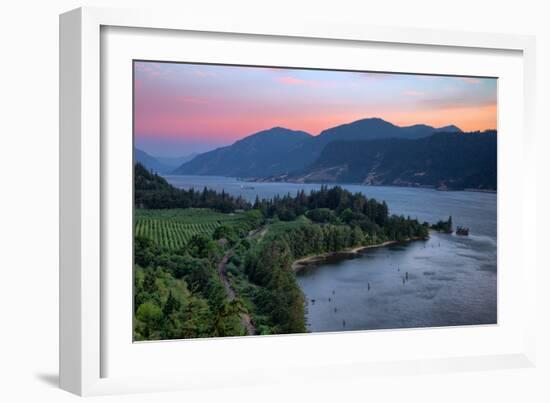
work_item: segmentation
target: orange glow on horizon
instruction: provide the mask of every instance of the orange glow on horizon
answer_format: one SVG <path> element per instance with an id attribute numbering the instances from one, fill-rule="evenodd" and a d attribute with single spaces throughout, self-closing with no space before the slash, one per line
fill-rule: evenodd
<path id="1" fill-rule="evenodd" d="M 210 144 L 227 145 L 252 134 L 278 126 L 317 135 L 330 128 L 363 119 L 378 117 L 398 126 L 422 124 L 438 127 L 456 125 L 465 132 L 497 129 L 497 80 L 471 77 L 433 76 L 304 70 L 297 69 L 158 63 L 140 62 L 135 66 L 134 125 L 136 139 L 171 153 L 175 144 L 179 144 L 183 150 L 186 144 Z"/>
<path id="2" fill-rule="evenodd" d="M 179 128 L 184 127 L 189 127 L 189 123 L 186 119 L 171 115 L 161 117 L 162 124 L 155 120 L 151 122 L 144 120 L 139 123 L 143 130 L 155 130 L 161 126 L 165 128 L 162 135 L 156 135 L 166 139 L 175 139 L 182 138 L 199 140 L 204 138 L 231 143 L 257 132 L 279 126 L 294 130 L 301 130 L 313 135 L 317 135 L 324 130 L 365 118 L 381 118 L 398 126 L 408 126 L 418 124 L 426 124 L 436 128 L 454 124 L 466 132 L 497 129 L 497 104 L 491 104 L 474 108 L 470 107 L 453 107 L 436 110 L 422 110 L 406 112 L 400 111 L 379 111 L 370 114 L 363 113 L 324 115 L 320 118 L 316 116 L 282 116 L 278 118 L 266 115 L 262 116 L 246 117 L 242 116 L 226 117 L 221 128 L 207 116 L 197 117 L 193 120 L 193 125 L 201 129 L 195 134 L 182 134 Z"/>
<path id="3" fill-rule="evenodd" d="M 409 113 L 399 112 L 394 113 L 390 112 L 386 113 L 387 120 L 399 126 L 407 126 L 422 123 L 435 127 L 440 127 L 454 124 L 466 132 L 490 130 L 497 129 L 497 104 L 489 104 L 491 105 L 480 106 L 475 108 L 469 107 L 456 107 L 441 109 L 436 112 L 428 110 L 418 111 Z"/>

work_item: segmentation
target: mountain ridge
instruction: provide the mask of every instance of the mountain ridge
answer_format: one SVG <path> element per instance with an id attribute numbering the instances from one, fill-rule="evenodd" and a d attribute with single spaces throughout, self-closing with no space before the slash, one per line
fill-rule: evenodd
<path id="1" fill-rule="evenodd" d="M 315 136 L 305 132 L 276 127 L 258 132 L 238 140 L 232 144 L 197 156 L 191 161 L 183 164 L 172 173 L 176 174 L 213 175 L 244 177 L 264 177 L 287 174 L 294 171 L 302 169 L 311 164 L 317 159 L 326 145 L 337 140 L 369 140 L 381 138 L 418 138 L 425 137 L 440 131 L 445 130 L 462 133 L 461 129 L 453 125 L 437 128 L 427 125 L 397 126 L 380 118 L 365 118 L 323 130 L 319 135 Z M 254 156 L 254 151 L 259 154 Z"/>
<path id="2" fill-rule="evenodd" d="M 253 134 L 237 141 L 231 145 L 219 148 L 196 156 L 192 161 L 185 163 L 175 170 L 174 174 L 215 175 L 240 177 L 247 176 L 252 172 L 257 176 L 268 176 L 279 173 L 289 163 L 284 157 L 287 152 L 302 142 L 311 139 L 312 135 L 303 131 L 299 131 L 278 127 L 274 127 Z M 301 164 L 297 165 L 292 168 L 300 168 Z"/>
<path id="3" fill-rule="evenodd" d="M 364 141 L 337 141 L 325 148 L 319 158 L 312 164 L 302 170 L 278 177 L 264 178 L 265 181 L 284 181 L 300 183 L 356 183 L 370 185 L 429 187 L 445 190 L 454 190 L 471 189 L 496 191 L 497 185 L 496 167 L 497 143 L 496 131 L 474 132 L 467 135 L 444 132 L 417 139 L 401 139 L 395 138 Z"/>

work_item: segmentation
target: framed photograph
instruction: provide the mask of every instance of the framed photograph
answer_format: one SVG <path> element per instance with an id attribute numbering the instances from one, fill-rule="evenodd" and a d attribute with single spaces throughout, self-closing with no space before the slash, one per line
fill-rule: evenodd
<path id="1" fill-rule="evenodd" d="M 534 366 L 535 252 L 528 235 L 535 232 L 533 170 L 534 38 L 524 36 L 362 27 L 311 21 L 298 26 L 259 21 L 222 22 L 153 12 L 84 8 L 60 16 L 60 234 L 60 381 L 62 388 L 81 395 L 104 394 L 293 381 L 294 377 L 331 380 L 357 376 Z"/>

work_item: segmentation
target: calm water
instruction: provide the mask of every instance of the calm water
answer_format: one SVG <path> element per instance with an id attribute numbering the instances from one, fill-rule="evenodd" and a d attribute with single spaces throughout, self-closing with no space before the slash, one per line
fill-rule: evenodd
<path id="1" fill-rule="evenodd" d="M 392 213 L 401 214 L 432 223 L 452 215 L 454 224 L 471 228 L 469 237 L 433 233 L 428 241 L 368 250 L 358 258 L 342 260 L 337 258 L 301 272 L 297 277 L 306 297 L 308 330 L 319 331 L 357 330 L 497 323 L 496 215 L 496 194 L 467 192 L 442 192 L 429 189 L 347 185 L 342 186 L 353 192 L 361 192 L 368 197 L 386 201 Z M 270 198 L 277 194 L 295 193 L 300 190 L 318 189 L 321 185 L 278 183 L 245 183 L 232 178 L 196 176 L 166 176 L 167 180 L 176 187 L 202 189 L 204 186 L 244 197 L 252 202 L 258 194 L 262 198 Z"/>

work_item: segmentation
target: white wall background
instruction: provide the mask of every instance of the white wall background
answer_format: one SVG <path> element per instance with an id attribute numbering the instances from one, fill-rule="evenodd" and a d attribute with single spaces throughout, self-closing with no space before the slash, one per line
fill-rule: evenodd
<path id="1" fill-rule="evenodd" d="M 380 25 L 419 27 L 530 34 L 537 35 L 539 162 L 540 166 L 539 219 L 543 224 L 533 240 L 539 243 L 540 295 L 539 363 L 536 369 L 389 378 L 379 377 L 334 384 L 310 384 L 287 389 L 277 386 L 242 390 L 234 389 L 95 398 L 100 401 L 156 402 L 173 401 L 273 402 L 278 401 L 419 401 L 426 402 L 507 401 L 550 402 L 550 321 L 549 263 L 543 263 L 543 251 L 549 238 L 542 228 L 548 226 L 549 193 L 547 189 L 549 137 L 546 120 L 549 113 L 550 32 L 545 1 L 525 0 L 518 2 L 462 0 L 320 1 L 276 0 L 270 1 L 224 0 L 180 1 L 149 0 L 91 1 L 53 0 L 12 0 L 2 3 L 0 29 L 0 192 L 0 400 L 6 402 L 30 401 L 55 402 L 75 401 L 76 397 L 57 389 L 58 283 L 58 14 L 81 5 L 120 7 L 167 7 L 177 5 L 187 13 L 212 13 L 230 18 L 237 13 L 251 16 L 268 15 L 275 20 L 298 19 L 308 15 L 321 19 Z"/>

